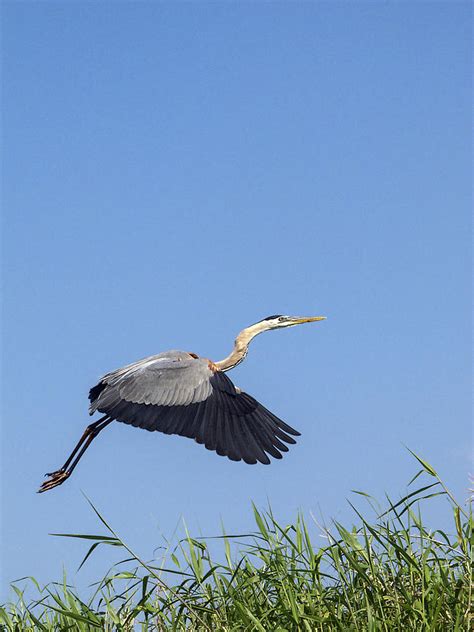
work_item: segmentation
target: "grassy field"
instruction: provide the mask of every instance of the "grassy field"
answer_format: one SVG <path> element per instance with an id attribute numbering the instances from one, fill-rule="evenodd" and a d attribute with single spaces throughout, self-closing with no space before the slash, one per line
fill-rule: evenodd
<path id="1" fill-rule="evenodd" d="M 129 630 L 298 631 L 385 631 L 389 632 L 452 631 L 466 632 L 472 629 L 472 514 L 469 503 L 455 499 L 429 464 L 416 457 L 422 468 L 408 485 L 412 491 L 397 501 L 385 500 L 383 511 L 368 495 L 358 492 L 369 505 L 364 513 L 354 507 L 355 527 L 346 527 L 336 522 L 325 528 L 299 514 L 293 524 L 281 525 L 270 511 L 255 510 L 255 532 L 243 536 L 223 535 L 217 540 L 219 551 L 215 554 L 217 539 L 193 538 L 188 534 L 174 545 L 168 545 L 162 560 L 142 561 L 117 535 L 114 530 L 94 508 L 106 535 L 60 534 L 64 537 L 82 538 L 87 544 L 85 562 L 98 546 L 109 545 L 122 548 L 127 558 L 91 587 L 88 596 L 80 595 L 64 580 L 43 586 L 31 578 L 13 585 L 14 600 L 0 608 L 0 629 L 5 630 L 88 630 L 125 631 Z M 452 522 L 450 532 L 428 528 L 423 521 L 423 506 L 441 495 Z"/>

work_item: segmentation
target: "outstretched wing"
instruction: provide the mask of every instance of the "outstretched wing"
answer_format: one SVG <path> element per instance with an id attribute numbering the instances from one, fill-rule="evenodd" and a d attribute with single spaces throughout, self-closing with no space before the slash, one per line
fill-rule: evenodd
<path id="1" fill-rule="evenodd" d="M 212 370 L 207 360 L 193 357 L 183 352 L 173 351 L 150 357 L 106 375 L 90 392 L 90 413 L 97 411 L 107 414 L 118 421 L 149 430 L 193 438 L 207 448 L 233 460 L 254 464 L 258 461 L 266 464 L 270 463 L 269 455 L 279 460 L 288 449 L 286 444 L 294 444 L 295 440 L 290 435 L 296 436 L 300 434 L 277 417 L 249 395 L 238 390 L 224 373 Z"/>

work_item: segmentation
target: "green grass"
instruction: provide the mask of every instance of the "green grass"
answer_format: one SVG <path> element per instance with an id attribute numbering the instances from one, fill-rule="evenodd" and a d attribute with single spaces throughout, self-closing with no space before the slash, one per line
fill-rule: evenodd
<path id="1" fill-rule="evenodd" d="M 82 538 L 89 545 L 84 561 L 100 546 L 120 547 L 128 557 L 90 588 L 88 597 L 81 596 L 64 580 L 43 587 L 32 577 L 13 584 L 14 599 L 0 608 L 0 630 L 106 630 L 135 630 L 322 631 L 413 631 L 466 632 L 472 629 L 472 513 L 470 505 L 456 500 L 430 465 L 415 455 L 422 468 L 410 482 L 410 492 L 395 503 L 387 498 L 382 512 L 369 495 L 356 491 L 368 505 L 363 513 L 353 505 L 356 526 L 346 527 L 335 521 L 328 529 L 298 515 L 292 525 L 281 525 L 270 510 L 260 511 L 254 507 L 255 531 L 242 536 L 226 535 L 216 538 L 192 538 L 188 533 L 173 546 L 169 545 L 161 560 L 145 562 L 134 553 L 92 505 L 106 535 L 60 534 L 64 537 Z M 442 497 L 452 522 L 450 533 L 428 529 L 422 518 L 423 507 L 435 497 Z"/>

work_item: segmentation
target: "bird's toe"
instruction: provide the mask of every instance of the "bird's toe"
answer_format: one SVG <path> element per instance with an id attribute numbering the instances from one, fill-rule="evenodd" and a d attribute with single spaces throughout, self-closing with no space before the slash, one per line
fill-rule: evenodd
<path id="1" fill-rule="evenodd" d="M 51 478 L 56 477 L 63 473 L 64 471 L 63 469 L 59 469 L 59 470 L 47 473 L 45 473 L 45 476 Z"/>
<path id="2" fill-rule="evenodd" d="M 39 488 L 38 493 L 42 493 L 62 484 L 69 476 L 71 473 L 63 470 L 59 470 L 56 472 L 51 474 L 49 478 L 45 481 L 43 483 Z"/>

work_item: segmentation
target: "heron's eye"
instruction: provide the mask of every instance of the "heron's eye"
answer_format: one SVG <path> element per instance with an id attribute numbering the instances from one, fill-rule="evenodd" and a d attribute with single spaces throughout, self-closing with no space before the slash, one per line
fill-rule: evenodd
<path id="1" fill-rule="evenodd" d="M 278 322 L 282 322 L 285 321 L 285 317 L 282 316 L 278 318 Z"/>

